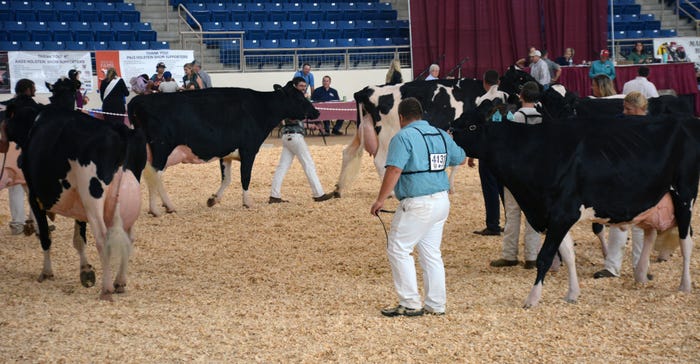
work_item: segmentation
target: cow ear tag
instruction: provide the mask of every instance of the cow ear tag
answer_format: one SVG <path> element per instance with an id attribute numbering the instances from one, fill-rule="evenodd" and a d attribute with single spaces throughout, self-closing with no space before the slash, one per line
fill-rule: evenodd
<path id="1" fill-rule="evenodd" d="M 501 122 L 502 120 L 502 116 L 500 112 L 498 111 L 496 111 L 492 116 L 491 122 Z"/>
<path id="2" fill-rule="evenodd" d="M 514 114 L 510 111 L 509 110 L 506 116 L 506 119 L 510 121 L 514 121 Z"/>

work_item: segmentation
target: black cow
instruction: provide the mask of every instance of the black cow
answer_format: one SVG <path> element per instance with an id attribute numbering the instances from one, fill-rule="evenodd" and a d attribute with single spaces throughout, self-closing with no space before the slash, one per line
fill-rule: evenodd
<path id="1" fill-rule="evenodd" d="M 239 88 L 214 88 L 187 92 L 140 95 L 132 99 L 128 106 L 130 122 L 145 131 L 151 155 L 150 165 L 144 170 L 149 190 L 149 213 L 159 216 L 157 199 L 159 195 L 168 213 L 175 210 L 162 184 L 161 175 L 167 167 L 180 163 L 203 163 L 221 157 L 222 180 L 219 190 L 207 201 L 210 207 L 219 202 L 231 180 L 231 163 L 234 158 L 241 161 L 240 172 L 243 191 L 243 205 L 247 207 L 253 206 L 248 191 L 253 163 L 261 145 L 273 129 L 285 118 L 296 119 L 317 118 L 320 114 L 306 98 L 289 82 L 285 87 L 275 86 L 275 91 L 263 92 Z"/>
<path id="2" fill-rule="evenodd" d="M 334 193 L 336 197 L 340 197 L 358 175 L 360 167 L 360 161 L 364 149 L 374 158 L 374 163 L 380 178 L 382 180 L 390 140 L 400 129 L 398 114 L 398 103 L 404 99 L 412 96 L 420 101 L 424 111 L 423 118 L 435 126 L 447 130 L 453 121 L 459 118 L 462 114 L 475 108 L 475 99 L 485 93 L 481 80 L 473 79 L 417 81 L 394 85 L 368 86 L 354 94 L 358 112 L 358 131 L 350 144 L 344 149 L 341 173 Z M 451 179 L 455 177 L 453 172 Z"/>
<path id="3" fill-rule="evenodd" d="M 44 108 L 36 107 L 15 108 L 13 104 L 7 108 L 7 138 L 17 143 L 22 149 L 21 166 L 29 191 L 29 203 L 38 225 L 39 237 L 44 253 L 44 266 L 38 280 L 53 279 L 50 256 L 51 241 L 47 219 L 47 215 L 59 214 L 76 219 L 74 245 L 80 256 L 80 276 L 82 284 L 87 287 L 95 284 L 95 274 L 85 255 L 85 221 L 89 223 L 96 241 L 103 267 L 102 299 L 111 300 L 111 292 L 124 293 L 126 282 L 126 273 L 132 241 L 132 228 L 140 211 L 140 174 L 146 163 L 145 137 L 140 130 L 131 130 L 124 125 L 102 121 L 73 110 L 74 83 L 67 79 L 61 79 L 54 86 L 46 84 L 53 92 L 50 105 Z M 114 283 L 109 263 L 112 255 L 119 258 L 120 265 Z"/>
<path id="4" fill-rule="evenodd" d="M 645 245 L 638 265 L 635 269 L 635 280 L 646 283 L 650 249 L 657 231 L 667 230 L 674 222 L 678 225 L 684 262 L 680 290 L 688 293 L 691 288 L 689 267 L 692 242 L 689 232 L 692 205 L 696 197 L 700 173 L 700 123 L 692 117 L 679 117 L 664 115 L 655 117 L 595 118 L 574 118 L 562 122 L 552 121 L 538 125 L 525 125 L 514 123 L 484 123 L 482 118 L 471 115 L 460 120 L 461 124 L 455 132 L 455 141 L 464 148 L 468 156 L 486 160 L 499 180 L 512 192 L 532 227 L 541 232 L 546 232 L 546 238 L 537 259 L 537 276 L 534 287 L 525 302 L 525 307 L 536 306 L 541 296 L 543 279 L 551 264 L 560 243 L 574 223 L 580 220 L 589 220 L 613 225 L 632 223 L 645 229 Z M 646 215 L 669 208 L 675 217 L 675 222 L 660 214 L 658 221 L 651 221 Z M 570 282 L 569 300 L 575 300 L 577 293 L 577 282 Z M 671 201 L 672 207 L 666 206 Z"/>

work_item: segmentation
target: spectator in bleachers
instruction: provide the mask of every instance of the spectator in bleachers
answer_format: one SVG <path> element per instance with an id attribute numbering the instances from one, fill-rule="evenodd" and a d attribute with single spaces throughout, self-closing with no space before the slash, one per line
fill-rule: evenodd
<path id="1" fill-rule="evenodd" d="M 76 107 L 80 109 L 89 102 L 89 98 L 82 93 L 81 89 L 82 83 L 79 81 L 80 71 L 74 69 L 70 69 L 68 73 L 68 77 L 75 85 L 76 90 L 75 93 L 75 99 Z"/>
<path id="2" fill-rule="evenodd" d="M 192 63 L 186 63 L 184 66 L 184 70 L 185 74 L 183 77 L 183 90 L 196 90 L 204 88 L 203 84 L 201 79 L 196 72 L 194 72 Z"/>
<path id="3" fill-rule="evenodd" d="M 126 107 L 125 98 L 129 95 L 129 91 L 123 79 L 118 76 L 115 68 L 109 68 L 100 86 L 100 95 L 102 102 L 102 111 L 109 114 L 104 114 L 104 120 L 108 121 L 121 123 L 124 122 Z"/>
<path id="4" fill-rule="evenodd" d="M 390 67 L 387 73 L 385 83 L 391 85 L 403 83 L 400 64 L 400 59 L 394 59 L 391 63 Z"/>
<path id="5" fill-rule="evenodd" d="M 193 60 L 192 64 L 193 68 L 193 71 L 198 75 L 202 82 L 202 88 L 209 88 L 213 87 L 212 83 L 211 78 L 208 73 L 202 70 L 200 61 L 194 60 Z"/>
<path id="6" fill-rule="evenodd" d="M 641 42 L 637 42 L 632 50 L 627 57 L 627 61 L 631 61 L 635 64 L 638 64 L 647 63 L 648 57 L 648 56 L 644 51 L 644 47 L 642 43 Z"/>
<path id="7" fill-rule="evenodd" d="M 338 92 L 334 88 L 330 88 L 331 80 L 330 76 L 327 75 L 323 77 L 322 82 L 323 87 L 314 90 L 311 99 L 315 102 L 338 101 L 340 100 Z M 344 120 L 336 120 L 335 124 L 332 131 L 333 135 L 342 135 L 342 132 L 340 130 L 343 124 Z M 330 135 L 330 120 L 324 120 L 323 123 L 324 125 L 325 135 Z"/>
<path id="8" fill-rule="evenodd" d="M 315 86 L 313 73 L 311 73 L 311 67 L 309 63 L 305 63 L 302 65 L 302 69 L 296 72 L 293 77 L 300 77 L 304 79 L 307 86 L 305 93 L 305 97 L 310 98 L 313 93 L 315 89 Z"/>
<path id="9" fill-rule="evenodd" d="M 538 50 L 533 51 L 535 52 L 530 53 L 531 62 L 530 67 L 530 73 L 535 79 L 538 83 L 545 87 L 545 89 L 549 87 L 551 80 L 550 72 L 548 67 L 547 62 L 542 59 L 542 53 Z"/>
<path id="10" fill-rule="evenodd" d="M 535 50 L 536 52 L 536 47 L 534 46 L 530 46 L 528 50 L 527 56 L 517 60 L 515 64 L 518 68 L 523 69 L 531 66 L 531 61 L 530 56 Z"/>
<path id="11" fill-rule="evenodd" d="M 177 92 L 179 87 L 177 83 L 172 77 L 172 76 L 171 72 L 167 71 L 163 74 L 164 77 L 164 81 L 159 84 L 159 88 L 158 91 L 164 93 L 172 93 Z"/>
<path id="12" fill-rule="evenodd" d="M 552 84 L 557 83 L 561 74 L 561 66 L 548 58 L 548 53 L 546 50 L 542 50 L 544 51 L 541 51 L 542 55 L 542 59 L 546 62 L 548 69 L 550 73 L 550 84 Z"/>
<path id="13" fill-rule="evenodd" d="M 440 68 L 439 65 L 435 64 L 431 64 L 430 68 L 429 69 L 429 75 L 424 79 L 427 81 L 431 80 L 435 80 L 439 79 Z"/>
<path id="14" fill-rule="evenodd" d="M 166 66 L 163 62 L 159 62 L 156 67 L 156 73 L 152 75 L 150 79 L 151 83 L 151 87 L 153 91 L 158 91 L 159 89 L 159 85 L 163 82 L 165 81 L 164 74 L 166 67 Z"/>
<path id="15" fill-rule="evenodd" d="M 600 74 L 603 74 L 607 76 L 612 80 L 614 80 L 616 75 L 615 70 L 614 64 L 609 58 L 609 52 L 606 48 L 600 51 L 600 59 L 592 62 L 589 72 L 589 77 L 592 78 Z"/>
<path id="16" fill-rule="evenodd" d="M 649 67 L 643 66 L 638 67 L 638 75 L 636 78 L 625 83 L 623 87 L 623 94 L 627 95 L 634 91 L 640 92 L 644 97 L 648 98 L 655 97 L 659 97 L 659 94 L 654 84 L 647 79 L 650 71 Z"/>
<path id="17" fill-rule="evenodd" d="M 576 51 L 572 48 L 566 48 L 564 55 L 556 59 L 555 62 L 561 66 L 570 66 L 574 65 L 574 61 L 573 59 L 575 52 Z"/>

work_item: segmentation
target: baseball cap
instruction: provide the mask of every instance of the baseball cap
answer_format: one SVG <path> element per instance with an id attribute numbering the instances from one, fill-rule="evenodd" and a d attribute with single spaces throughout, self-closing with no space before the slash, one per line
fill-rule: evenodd
<path id="1" fill-rule="evenodd" d="M 156 67 L 157 69 L 163 67 L 161 68 L 166 68 L 166 64 L 165 66 L 164 62 L 159 62 Z"/>
<path id="2" fill-rule="evenodd" d="M 171 72 L 167 71 L 163 73 L 163 75 L 165 79 L 171 78 L 172 76 Z"/>
<path id="3" fill-rule="evenodd" d="M 541 57 L 541 52 L 538 50 L 536 50 L 532 52 L 528 55 L 531 57 L 536 56 Z"/>
<path id="4" fill-rule="evenodd" d="M 602 51 L 601 49 L 600 56 L 610 57 L 609 56 L 609 51 L 607 49 L 603 49 Z"/>

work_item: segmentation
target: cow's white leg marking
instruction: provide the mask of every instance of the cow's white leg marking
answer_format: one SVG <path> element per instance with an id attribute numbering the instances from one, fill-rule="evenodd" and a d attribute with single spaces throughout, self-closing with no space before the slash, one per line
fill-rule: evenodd
<path id="1" fill-rule="evenodd" d="M 207 206 L 211 207 L 221 202 L 222 197 L 224 192 L 228 187 L 231 183 L 231 173 L 232 159 L 222 159 L 224 170 L 222 171 L 223 175 L 220 186 L 217 192 L 210 197 L 207 202 Z M 244 206 L 251 207 L 246 205 L 245 200 L 244 201 Z"/>
<path id="2" fill-rule="evenodd" d="M 564 238 L 559 248 L 559 252 L 563 261 L 567 265 L 569 284 L 569 289 L 565 298 L 566 302 L 572 303 L 576 302 L 580 293 L 580 289 L 577 274 L 575 260 L 574 243 L 570 233 L 567 233 Z"/>
<path id="3" fill-rule="evenodd" d="M 74 225 L 73 243 L 74 247 L 78 253 L 80 260 L 80 276 L 81 284 L 85 287 L 90 287 L 94 286 L 96 280 L 95 273 L 93 267 L 89 263 L 85 253 L 86 242 L 83 238 L 80 233 L 80 224 L 76 221 Z"/>
<path id="4" fill-rule="evenodd" d="M 649 267 L 649 260 L 651 252 L 657 233 L 655 229 L 645 229 L 644 234 L 644 245 L 641 252 L 639 260 L 636 267 L 634 271 L 635 281 L 639 283 L 646 284 L 648 281 L 647 275 Z"/>
<path id="5" fill-rule="evenodd" d="M 693 245 L 693 241 L 689 233 L 686 238 L 680 240 L 681 251 L 683 258 L 683 269 L 681 281 L 679 288 L 679 290 L 686 293 L 690 293 L 692 285 L 691 281 L 690 270 L 690 262 Z"/>
<path id="6" fill-rule="evenodd" d="M 54 279 L 54 275 L 52 269 L 51 261 L 50 256 L 50 249 L 43 251 L 43 266 L 42 271 L 39 276 L 37 280 L 38 282 L 42 282 L 47 279 L 52 280 Z"/>
<path id="7" fill-rule="evenodd" d="M 167 213 L 172 213 L 176 212 L 176 210 L 169 198 L 169 196 L 166 191 L 163 184 L 162 179 L 163 170 L 156 173 L 157 179 L 156 177 L 158 192 L 162 200 Z"/>
<path id="8" fill-rule="evenodd" d="M 157 217 L 161 215 L 160 210 L 158 206 L 158 197 L 157 178 L 158 178 L 155 170 L 149 162 L 143 171 L 143 175 L 146 181 L 149 193 L 149 213 L 152 215 Z"/>
<path id="9" fill-rule="evenodd" d="M 242 192 L 242 202 L 244 207 L 249 208 L 253 207 L 253 202 L 249 192 L 250 191 L 244 190 Z"/>
<path id="10" fill-rule="evenodd" d="M 542 282 L 539 282 L 532 287 L 531 291 L 527 297 L 524 303 L 523 307 L 525 308 L 529 308 L 536 307 L 541 298 L 542 294 L 543 286 Z"/>

